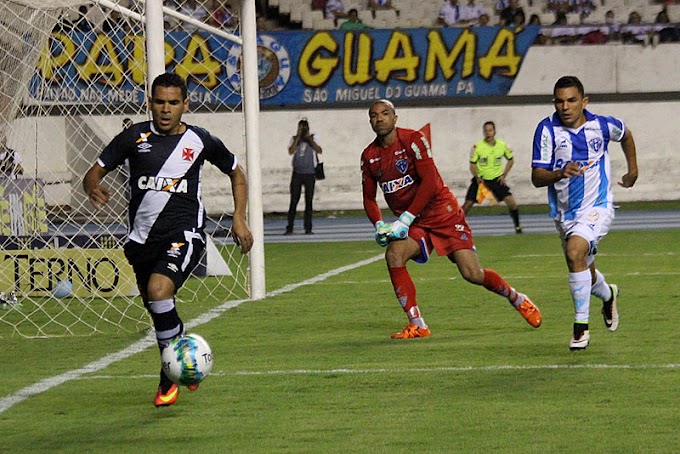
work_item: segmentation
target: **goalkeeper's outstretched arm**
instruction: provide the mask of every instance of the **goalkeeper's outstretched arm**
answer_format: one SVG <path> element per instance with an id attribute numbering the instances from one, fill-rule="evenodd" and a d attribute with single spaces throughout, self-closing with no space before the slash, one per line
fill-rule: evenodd
<path id="1" fill-rule="evenodd" d="M 108 189 L 101 186 L 100 184 L 103 178 L 108 172 L 107 170 L 97 163 L 95 163 L 85 175 L 83 182 L 83 187 L 91 202 L 95 208 L 100 209 L 102 206 L 107 204 L 112 194 Z"/>

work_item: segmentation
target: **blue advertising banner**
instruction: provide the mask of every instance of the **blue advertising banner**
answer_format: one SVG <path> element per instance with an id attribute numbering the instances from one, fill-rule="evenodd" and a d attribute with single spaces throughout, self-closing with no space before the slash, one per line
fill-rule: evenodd
<path id="1" fill-rule="evenodd" d="M 491 27 L 382 30 L 270 32 L 258 36 L 258 72 L 261 105 L 291 107 L 321 104 L 341 105 L 383 98 L 431 100 L 451 97 L 502 96 L 507 94 L 520 68 L 523 59 L 539 31 L 539 27 L 530 26 L 522 29 Z M 29 92 L 31 97 L 44 103 L 69 104 L 79 103 L 100 104 L 145 103 L 142 87 L 144 80 L 144 43 L 140 36 L 108 36 L 101 33 L 94 38 L 77 33 L 67 34 L 53 34 L 48 52 L 43 54 L 39 72 L 32 81 Z M 222 38 L 202 33 L 171 32 L 166 34 L 166 53 L 171 53 L 166 70 L 176 72 L 188 79 L 191 101 L 215 107 L 240 105 L 240 47 Z M 74 48 L 81 49 L 70 59 L 64 58 L 64 53 Z"/>

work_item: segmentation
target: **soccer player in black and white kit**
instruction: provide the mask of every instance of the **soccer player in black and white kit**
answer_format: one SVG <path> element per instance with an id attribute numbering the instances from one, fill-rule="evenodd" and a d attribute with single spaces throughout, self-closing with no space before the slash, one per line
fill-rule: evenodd
<path id="1" fill-rule="evenodd" d="M 165 73 L 159 76 L 153 82 L 149 102 L 153 120 L 135 124 L 124 130 L 113 139 L 84 177 L 83 186 L 92 204 L 97 208 L 108 203 L 111 192 L 100 184 L 104 176 L 128 160 L 130 169 L 129 230 L 124 252 L 133 269 L 144 304 L 153 319 L 158 345 L 161 351 L 176 337 L 183 333 L 184 327 L 175 307 L 175 295 L 197 263 L 205 246 L 205 208 L 201 199 L 201 171 L 206 160 L 216 166 L 230 177 L 234 203 L 232 233 L 243 254 L 252 248 L 253 238 L 246 221 L 247 185 L 245 173 L 234 156 L 220 140 L 204 129 L 182 122 L 182 116 L 188 109 L 189 102 L 185 80 L 176 74 Z M 175 404 L 179 390 L 178 386 L 170 381 L 161 370 L 159 386 L 154 401 L 156 407 Z M 192 385 L 188 389 L 195 390 L 199 385 Z"/>

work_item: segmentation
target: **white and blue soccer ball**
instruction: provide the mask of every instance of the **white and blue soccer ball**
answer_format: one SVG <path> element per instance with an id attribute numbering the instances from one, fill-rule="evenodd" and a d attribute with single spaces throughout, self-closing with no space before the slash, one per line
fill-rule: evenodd
<path id="1" fill-rule="evenodd" d="M 204 380 L 211 372 L 213 363 L 213 357 L 211 349 L 209 345 L 204 338 L 196 334 L 186 334 L 172 340 L 169 346 L 164 349 L 161 356 L 163 370 L 166 376 L 172 381 L 177 384 L 184 385 L 190 385 L 197 384 Z"/>
<path id="2" fill-rule="evenodd" d="M 55 297 L 61 299 L 70 296 L 73 290 L 73 283 L 69 280 L 62 280 L 57 282 L 53 288 L 52 292 Z"/>

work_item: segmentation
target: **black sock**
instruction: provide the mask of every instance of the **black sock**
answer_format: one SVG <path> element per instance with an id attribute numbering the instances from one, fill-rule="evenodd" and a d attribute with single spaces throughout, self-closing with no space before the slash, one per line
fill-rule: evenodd
<path id="1" fill-rule="evenodd" d="M 518 209 L 514 209 L 516 210 L 509 210 L 509 213 L 513 221 L 515 228 L 520 227 L 519 218 L 519 213 Z"/>
<path id="2" fill-rule="evenodd" d="M 588 323 L 574 323 L 573 325 L 573 329 L 575 337 L 575 338 L 579 338 L 583 333 L 584 332 L 588 330 Z"/>
<path id="3" fill-rule="evenodd" d="M 162 368 L 161 369 L 160 374 L 160 378 L 159 387 L 160 387 L 163 394 L 167 393 L 170 388 L 173 384 L 173 382 L 167 377 Z"/>

